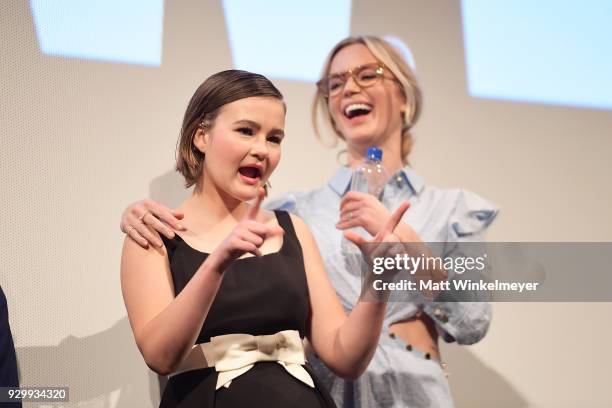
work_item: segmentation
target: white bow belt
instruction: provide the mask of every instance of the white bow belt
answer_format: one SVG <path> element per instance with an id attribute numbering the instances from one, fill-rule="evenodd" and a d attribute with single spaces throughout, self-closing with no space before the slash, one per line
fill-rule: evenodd
<path id="1" fill-rule="evenodd" d="M 272 335 L 227 334 L 211 338 L 210 342 L 195 345 L 176 371 L 171 376 L 192 370 L 214 366 L 218 374 L 216 390 L 223 386 L 228 388 L 232 380 L 243 374 L 252 368 L 256 362 L 275 361 L 284 367 L 287 372 L 310 387 L 314 388 L 314 382 L 303 366 L 306 361 L 302 341 L 297 330 L 285 330 Z"/>

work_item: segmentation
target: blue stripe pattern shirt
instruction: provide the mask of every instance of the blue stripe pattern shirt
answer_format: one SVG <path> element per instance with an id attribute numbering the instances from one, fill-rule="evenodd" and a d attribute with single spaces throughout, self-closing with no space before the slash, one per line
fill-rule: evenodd
<path id="1" fill-rule="evenodd" d="M 346 381 L 334 376 L 317 359 L 309 358 L 315 369 L 329 389 L 339 407 L 452 407 L 453 405 L 447 381 L 439 363 L 431 359 L 389 334 L 387 326 L 414 316 L 421 311 L 428 314 L 436 324 L 438 331 L 447 342 L 455 341 L 460 344 L 473 344 L 484 337 L 491 319 L 491 305 L 484 302 L 443 302 L 421 301 L 417 302 L 392 302 L 388 305 L 380 341 L 374 356 L 366 372 L 356 381 Z M 484 242 L 486 229 L 498 214 L 498 209 L 477 195 L 461 189 L 442 189 L 428 185 L 408 165 L 390 178 L 383 191 L 382 202 L 389 211 L 395 210 L 402 201 L 409 200 L 412 205 L 401 220 L 411 226 L 424 242 Z M 301 217 L 311 229 L 325 262 L 325 267 L 345 310 L 350 311 L 358 301 L 361 291 L 361 274 L 347 267 L 346 251 L 343 247 L 343 232 L 335 227 L 340 215 L 340 201 L 349 188 L 352 172 L 350 168 L 341 167 L 325 185 L 308 192 L 290 193 L 266 203 L 267 208 L 287 210 Z"/>

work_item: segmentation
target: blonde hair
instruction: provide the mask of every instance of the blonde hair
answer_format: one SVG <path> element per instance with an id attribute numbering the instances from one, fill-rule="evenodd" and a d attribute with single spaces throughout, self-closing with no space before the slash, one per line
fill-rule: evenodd
<path id="1" fill-rule="evenodd" d="M 381 38 L 373 36 L 353 36 L 341 41 L 331 50 L 326 59 L 321 77 L 324 78 L 328 76 L 332 60 L 341 49 L 354 44 L 363 44 L 380 63 L 384 64 L 397 80 L 401 92 L 406 102 L 407 110 L 404 116 L 401 137 L 401 149 L 402 161 L 406 164 L 413 145 L 411 130 L 420 116 L 422 108 L 422 94 L 414 73 L 407 62 L 400 54 L 396 48 L 387 41 Z M 333 119 L 329 110 L 328 98 L 317 88 L 312 107 L 312 123 L 317 139 L 322 140 L 318 122 L 319 114 L 323 116 L 338 138 L 345 140 L 344 136 L 336 129 Z M 337 145 L 337 139 L 334 139 L 332 146 Z"/>

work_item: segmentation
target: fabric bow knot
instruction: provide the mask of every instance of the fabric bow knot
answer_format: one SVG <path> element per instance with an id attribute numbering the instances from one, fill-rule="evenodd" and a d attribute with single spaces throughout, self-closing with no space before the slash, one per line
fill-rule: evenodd
<path id="1" fill-rule="evenodd" d="M 256 362 L 269 361 L 275 361 L 284 367 L 288 373 L 305 384 L 314 388 L 314 381 L 302 365 L 306 363 L 302 341 L 297 330 L 285 330 L 275 334 L 255 336 L 247 334 L 229 334 L 210 338 L 210 342 L 196 345 L 182 366 L 181 372 L 203 367 L 214 367 L 218 374 L 216 387 L 217 391 L 222 386 L 228 388 L 231 384 L 232 380 L 243 374 L 252 368 Z"/>

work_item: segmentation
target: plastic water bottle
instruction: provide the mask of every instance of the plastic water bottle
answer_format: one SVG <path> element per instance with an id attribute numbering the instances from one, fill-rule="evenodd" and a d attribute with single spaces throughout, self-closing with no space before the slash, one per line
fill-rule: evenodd
<path id="1" fill-rule="evenodd" d="M 382 150 L 375 147 L 369 147 L 367 150 L 366 157 L 364 161 L 358 165 L 354 172 L 351 180 L 350 189 L 352 191 L 356 191 L 370 194 L 376 197 L 380 200 L 384 187 L 388 180 L 388 174 L 382 163 Z"/>
<path id="2" fill-rule="evenodd" d="M 365 160 L 356 167 L 353 173 L 350 186 L 350 190 L 371 194 L 380 200 L 382 195 L 383 190 L 388 180 L 388 174 L 382 163 L 382 150 L 375 147 L 368 147 Z M 345 268 L 351 274 L 364 276 L 368 268 L 359 249 L 351 242 L 342 236 L 341 243 Z M 372 237 L 363 227 L 354 227 L 350 229 L 368 240 Z"/>

